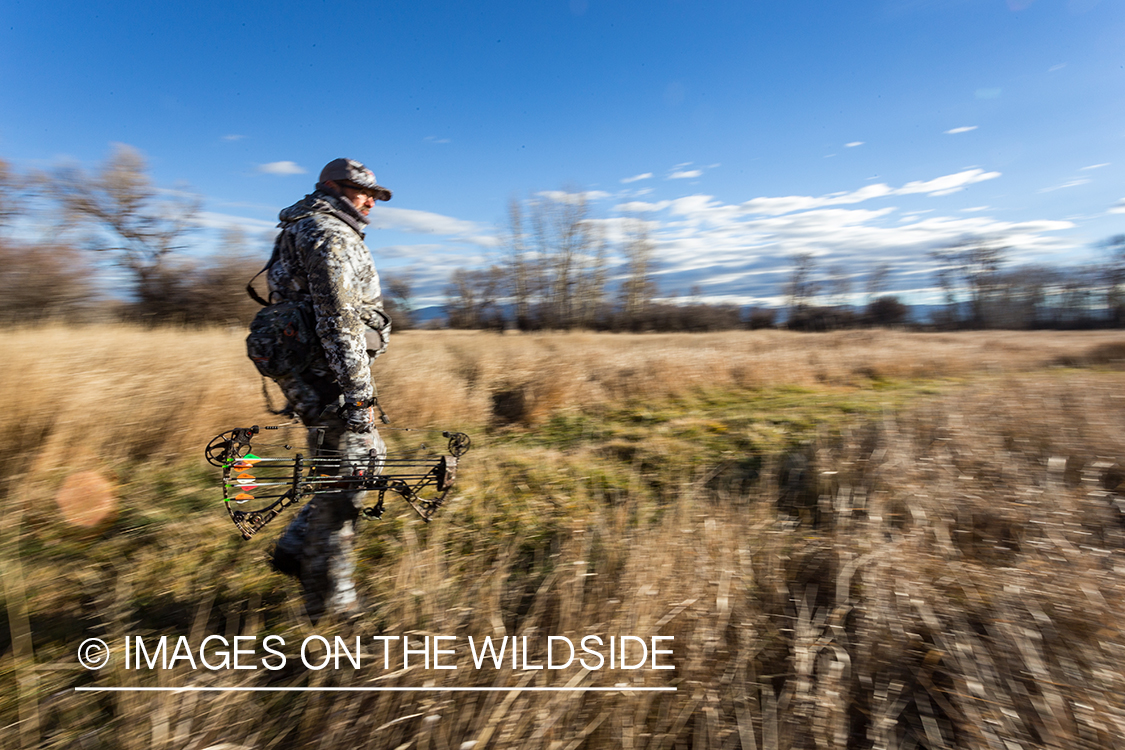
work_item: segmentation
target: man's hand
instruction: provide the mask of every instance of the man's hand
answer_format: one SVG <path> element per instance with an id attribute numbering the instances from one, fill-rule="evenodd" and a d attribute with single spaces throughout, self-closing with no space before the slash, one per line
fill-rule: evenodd
<path id="1" fill-rule="evenodd" d="M 354 433 L 370 433 L 374 431 L 375 425 L 373 411 L 373 407 L 365 407 L 345 406 L 342 417 L 343 416 L 347 430 Z"/>

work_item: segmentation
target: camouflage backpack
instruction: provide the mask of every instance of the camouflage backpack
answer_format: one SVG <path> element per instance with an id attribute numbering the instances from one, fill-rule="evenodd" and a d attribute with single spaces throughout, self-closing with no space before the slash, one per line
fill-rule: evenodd
<path id="1" fill-rule="evenodd" d="M 272 303 L 262 298 L 253 288 L 254 280 L 277 262 L 279 252 L 277 244 L 266 266 L 251 279 L 246 288 L 248 295 L 263 306 L 252 321 L 246 342 L 248 355 L 263 376 L 273 378 L 303 372 L 320 353 L 321 345 L 315 330 L 315 316 L 310 299 L 298 302 L 286 300 Z"/>
<path id="2" fill-rule="evenodd" d="M 304 371 L 315 358 L 321 345 L 315 330 L 315 319 L 310 302 L 281 301 L 264 307 L 253 319 L 246 342 L 248 355 L 262 375 L 272 378 Z"/>

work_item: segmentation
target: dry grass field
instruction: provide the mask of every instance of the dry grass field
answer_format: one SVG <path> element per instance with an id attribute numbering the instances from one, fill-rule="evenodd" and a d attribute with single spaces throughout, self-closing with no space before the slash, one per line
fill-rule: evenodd
<path id="1" fill-rule="evenodd" d="M 397 426 L 464 430 L 474 437 L 454 500 L 427 526 L 400 504 L 359 530 L 364 615 L 347 622 L 309 623 L 299 610 L 295 584 L 267 570 L 263 558 L 285 519 L 244 543 L 223 512 L 216 473 L 201 460 L 206 441 L 230 427 L 272 423 L 239 332 L 104 327 L 12 329 L 0 333 L 0 565 L 0 748 L 384 748 L 402 750 L 656 748 L 1109 748 L 1125 746 L 1125 340 L 1120 332 L 922 334 L 888 331 L 794 334 L 773 331 L 688 335 L 405 333 L 374 367 L 382 403 Z M 97 636 L 116 648 L 128 636 L 180 638 L 279 636 L 292 645 L 313 634 L 365 642 L 363 668 L 308 669 L 292 656 L 280 670 L 126 669 L 120 652 L 99 672 L 77 664 L 78 644 Z M 530 665 L 545 663 L 547 637 L 673 636 L 672 670 L 473 667 L 467 638 L 526 636 Z M 74 688 L 517 687 L 674 687 L 676 692 L 200 692 L 78 692 Z M 417 648 L 434 635 L 450 636 L 456 670 L 384 664 L 376 636 L 404 636 Z M 88 518 L 109 496 L 113 509 Z"/>

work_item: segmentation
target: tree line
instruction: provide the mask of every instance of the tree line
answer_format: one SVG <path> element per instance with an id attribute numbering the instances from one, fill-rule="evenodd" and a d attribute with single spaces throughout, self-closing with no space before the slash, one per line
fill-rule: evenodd
<path id="1" fill-rule="evenodd" d="M 595 217 L 585 196 L 578 191 L 555 191 L 509 202 L 497 263 L 485 268 L 455 268 L 445 289 L 445 321 L 449 327 L 500 330 L 700 331 L 778 327 L 812 331 L 864 326 L 924 325 L 940 328 L 1080 328 L 1125 326 L 1125 233 L 1101 242 L 1102 259 L 1094 265 L 1062 268 L 1011 264 L 1013 249 L 997 237 L 967 237 L 928 252 L 932 283 L 942 297 L 924 321 L 912 320 L 910 307 L 887 289 L 894 270 L 884 263 L 858 273 L 838 265 L 824 269 L 812 252 L 795 253 L 779 295 L 786 301 L 781 307 L 705 303 L 698 288 L 683 296 L 661 288 L 651 223 L 639 216 L 619 217 L 615 242 L 607 237 L 607 221 Z M 27 322 L 48 319 L 82 320 L 111 318 L 153 323 L 244 325 L 259 308 L 244 292 L 246 281 L 260 269 L 269 250 L 239 229 L 224 229 L 215 252 L 202 257 L 185 252 L 199 228 L 200 201 L 188 191 L 159 190 L 148 176 L 144 157 L 132 147 L 119 145 L 94 173 L 64 166 L 49 172 L 18 174 L 0 158 L 0 322 Z M 411 327 L 413 282 L 408 274 L 385 274 L 384 298 L 398 330 Z M 95 270 L 109 267 L 128 290 L 126 298 L 117 299 L 95 280 Z M 15 239 L 27 235 L 34 226 L 41 240 Z"/>
<path id="2" fill-rule="evenodd" d="M 1063 268 L 1011 264 L 1012 249 L 999 238 L 970 236 L 928 251 L 933 283 L 943 298 L 922 321 L 912 318 L 910 306 L 887 289 L 894 270 L 885 262 L 857 274 L 839 264 L 823 270 L 812 252 L 795 253 L 780 295 L 786 303 L 780 308 L 701 303 L 698 288 L 685 299 L 657 288 L 655 250 L 650 223 L 636 216 L 621 217 L 617 264 L 611 269 L 604 222 L 592 217 L 587 199 L 580 192 L 560 191 L 510 201 L 499 262 L 486 269 L 456 269 L 445 291 L 449 325 L 454 328 L 539 330 L 576 328 L 617 331 L 700 331 L 783 326 L 793 330 L 820 331 L 854 327 L 910 325 L 944 329 L 1125 327 L 1125 234 L 1101 242 L 1102 261 L 1093 265 Z"/>

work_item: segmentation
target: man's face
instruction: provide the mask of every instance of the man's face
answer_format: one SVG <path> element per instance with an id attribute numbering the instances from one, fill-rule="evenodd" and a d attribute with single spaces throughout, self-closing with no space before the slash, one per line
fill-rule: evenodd
<path id="1" fill-rule="evenodd" d="M 375 199 L 371 194 L 364 190 L 347 185 L 338 184 L 337 186 L 340 192 L 363 216 L 367 216 L 376 203 Z"/>

